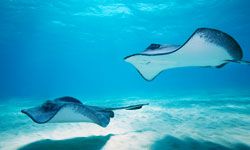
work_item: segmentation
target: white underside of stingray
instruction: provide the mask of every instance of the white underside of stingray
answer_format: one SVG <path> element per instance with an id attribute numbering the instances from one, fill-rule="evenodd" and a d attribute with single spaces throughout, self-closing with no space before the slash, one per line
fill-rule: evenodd
<path id="1" fill-rule="evenodd" d="M 48 123 L 56 123 L 73 122 L 94 122 L 86 115 L 83 114 L 85 113 L 78 113 L 77 107 L 81 107 L 82 106 L 69 105 L 65 107 L 62 107 L 53 118 L 48 121 Z"/>
<path id="2" fill-rule="evenodd" d="M 23 113 L 27 115 L 35 122 L 40 124 L 45 123 L 55 123 L 76 122 L 85 122 L 94 123 L 99 125 L 103 127 L 105 127 L 109 124 L 110 120 L 109 119 L 114 117 L 114 113 L 113 111 L 118 109 L 133 110 L 143 108 L 141 107 L 148 104 L 142 104 L 123 107 L 110 108 L 91 106 L 82 104 L 80 101 L 74 98 L 70 97 L 62 97 L 56 99 L 52 101 L 50 100 L 45 102 L 45 103 L 40 106 L 22 110 Z"/>
<path id="3" fill-rule="evenodd" d="M 173 68 L 186 67 L 215 67 L 219 68 L 222 67 L 229 62 L 248 63 L 250 62 L 240 60 L 243 54 L 241 49 L 239 45 L 232 37 L 225 33 L 214 29 L 201 28 L 196 30 L 192 36 L 181 46 L 172 45 L 168 45 L 152 44 L 143 52 L 136 54 L 131 55 L 126 57 L 124 61 L 131 63 L 146 80 L 152 80 L 160 73 L 165 70 Z"/>

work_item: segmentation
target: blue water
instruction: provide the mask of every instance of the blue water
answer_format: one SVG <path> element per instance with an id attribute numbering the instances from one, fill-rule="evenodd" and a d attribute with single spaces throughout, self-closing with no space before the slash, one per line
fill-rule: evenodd
<path id="1" fill-rule="evenodd" d="M 230 64 L 220 69 L 202 68 L 180 68 L 168 70 L 157 76 L 153 82 L 146 82 L 137 72 L 134 67 L 123 60 L 124 57 L 142 51 L 151 43 L 183 44 L 198 27 L 207 27 L 221 30 L 233 36 L 242 47 L 244 54 L 244 60 L 250 60 L 250 50 L 249 37 L 250 33 L 249 2 L 245 0 L 209 0 L 143 1 L 93 1 L 71 0 L 0 0 L 0 110 L 1 114 L 0 133 L 5 136 L 0 139 L 0 149 L 17 149 L 21 147 L 33 149 L 38 149 L 34 146 L 56 149 L 62 149 L 61 145 L 70 145 L 68 149 L 72 148 L 87 147 L 94 149 L 113 149 L 117 147 L 127 149 L 159 149 L 163 148 L 178 149 L 249 149 L 250 143 L 250 69 L 248 65 Z M 150 102 L 149 106 L 135 112 L 119 112 L 106 130 L 91 124 L 60 124 L 38 125 L 19 112 L 21 109 L 40 104 L 44 100 L 65 95 L 74 96 L 86 103 L 94 105 L 107 106 L 131 104 L 142 102 Z M 100 145 L 83 145 L 90 142 L 103 144 Z M 73 139 L 79 137 L 84 139 Z M 48 142 L 46 139 L 53 140 Z"/>

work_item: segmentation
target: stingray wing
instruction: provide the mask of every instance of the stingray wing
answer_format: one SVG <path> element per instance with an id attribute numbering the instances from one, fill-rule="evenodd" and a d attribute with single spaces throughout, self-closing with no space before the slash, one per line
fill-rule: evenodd
<path id="1" fill-rule="evenodd" d="M 45 123 L 52 119 L 57 113 L 61 108 L 62 107 L 57 107 L 49 110 L 45 110 L 45 109 L 41 107 L 43 106 L 40 106 L 31 108 L 27 109 L 24 109 L 20 111 L 25 114 L 29 117 L 35 122 L 40 124 Z"/>
<path id="2" fill-rule="evenodd" d="M 154 79 L 158 74 L 167 69 L 179 67 L 195 66 L 199 66 L 203 67 L 208 66 L 216 67 L 221 65 L 227 63 L 226 60 L 239 60 L 243 57 L 242 51 L 238 43 L 229 35 L 225 33 L 218 30 L 206 28 L 198 28 L 192 35 L 182 46 L 178 46 L 174 45 L 165 47 L 159 44 L 152 44 L 143 52 L 125 57 L 125 61 L 131 63 L 137 70 L 141 74 L 143 78 L 149 81 Z"/>

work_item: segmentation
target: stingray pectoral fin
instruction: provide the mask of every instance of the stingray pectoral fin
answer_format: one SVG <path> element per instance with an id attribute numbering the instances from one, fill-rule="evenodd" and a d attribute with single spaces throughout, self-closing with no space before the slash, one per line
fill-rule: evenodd
<path id="1" fill-rule="evenodd" d="M 228 62 L 238 63 L 241 64 L 250 65 L 250 61 L 240 60 L 225 60 Z"/>
<path id="2" fill-rule="evenodd" d="M 113 118 L 114 117 L 114 113 L 110 114 L 112 113 L 102 112 L 95 112 L 94 115 L 93 119 L 92 117 L 93 122 L 97 124 L 102 127 L 107 127 L 110 122 L 110 118 Z"/>
<path id="3" fill-rule="evenodd" d="M 168 69 L 162 62 L 161 64 L 161 59 L 156 56 L 150 56 L 144 55 L 137 54 L 129 56 L 123 59 L 127 62 L 128 62 L 133 65 L 136 69 L 141 75 L 145 80 L 150 81 L 152 80 L 159 74 L 164 70 Z"/>
<path id="4" fill-rule="evenodd" d="M 49 111 L 44 111 L 40 109 L 42 108 L 38 107 L 33 107 L 35 108 L 25 109 L 21 110 L 21 112 L 25 114 L 29 117 L 35 122 L 39 124 L 42 124 L 47 122 L 52 118 L 55 116 L 58 111 L 57 109 Z"/>

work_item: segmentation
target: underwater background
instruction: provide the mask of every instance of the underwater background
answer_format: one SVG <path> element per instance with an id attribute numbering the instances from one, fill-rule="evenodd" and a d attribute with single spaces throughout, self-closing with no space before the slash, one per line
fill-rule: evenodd
<path id="1" fill-rule="evenodd" d="M 244 51 L 243 60 L 250 60 L 249 28 L 250 24 L 249 10 L 250 2 L 246 0 L 196 0 L 132 1 L 46 0 L 0 0 L 0 7 L 0 125 L 0 149 L 159 149 L 250 149 L 250 66 L 231 63 L 220 69 L 208 68 L 180 68 L 167 70 L 150 82 L 146 81 L 141 77 L 133 66 L 123 60 L 126 56 L 142 51 L 152 43 L 167 44 L 183 44 L 197 28 L 206 27 L 218 29 L 227 33 L 234 37 Z M 117 111 L 108 128 L 102 128 L 94 124 L 76 123 L 50 124 L 36 124 L 29 118 L 20 112 L 21 109 L 41 104 L 45 100 L 66 95 L 76 97 L 86 104 L 104 106 L 117 106 L 141 103 L 150 103 L 150 105 L 136 111 Z"/>

